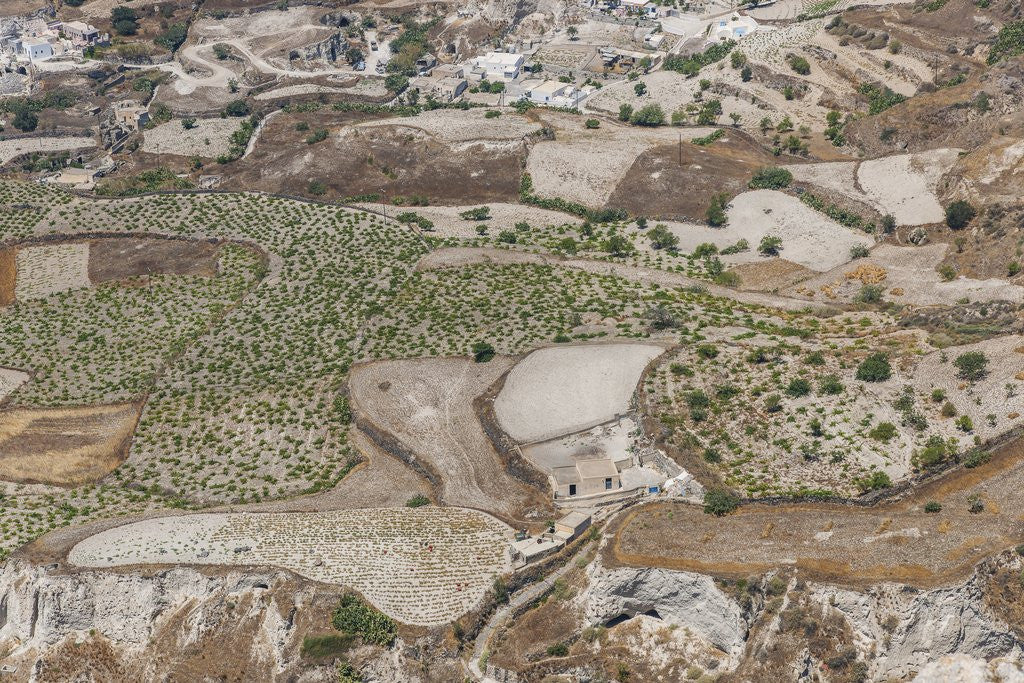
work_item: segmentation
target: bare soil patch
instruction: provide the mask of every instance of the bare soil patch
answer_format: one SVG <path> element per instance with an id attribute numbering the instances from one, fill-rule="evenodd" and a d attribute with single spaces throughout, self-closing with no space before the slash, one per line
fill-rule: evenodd
<path id="1" fill-rule="evenodd" d="M 740 277 L 741 286 L 748 290 L 766 292 L 775 292 L 800 282 L 815 275 L 816 271 L 779 257 L 767 260 L 740 264 L 730 270 Z"/>
<path id="2" fill-rule="evenodd" d="M 521 518 L 525 514 L 537 515 L 548 511 L 549 505 L 545 495 L 513 475 L 490 441 L 473 411 L 473 402 L 515 363 L 511 357 L 497 357 L 487 363 L 477 363 L 465 358 L 404 360 L 368 363 L 354 367 L 349 382 L 352 404 L 358 416 L 357 425 L 370 435 L 383 431 L 386 438 L 397 439 L 401 450 L 411 455 L 413 467 L 422 467 L 436 486 L 439 500 L 447 504 L 490 510 L 501 516 Z"/>
<path id="3" fill-rule="evenodd" d="M 1019 543 L 1024 536 L 1024 523 L 1015 512 L 1024 473 L 1024 445 L 1014 442 L 1000 449 L 988 464 L 973 469 L 956 471 L 927 483 L 902 500 L 874 507 L 834 504 L 750 504 L 723 518 L 705 514 L 698 506 L 663 503 L 638 508 L 619 522 L 607 560 L 635 566 L 661 566 L 723 576 L 738 577 L 792 565 L 808 577 L 857 587 L 891 580 L 923 588 L 963 580 L 982 559 Z M 971 514 L 969 496 L 978 495 L 985 505 L 983 511 Z M 940 513 L 924 513 L 924 503 L 934 500 L 942 505 Z"/>
<path id="4" fill-rule="evenodd" d="M 123 461 L 140 412 L 140 406 L 128 403 L 102 406 L 91 406 L 70 408 L 14 409 L 0 413 L 0 479 L 22 483 L 39 483 L 63 486 L 74 486 L 99 480 L 110 472 Z"/>
<path id="5" fill-rule="evenodd" d="M 416 117 L 407 121 L 354 128 L 346 124 L 371 118 L 365 115 L 324 110 L 302 115 L 279 115 L 267 123 L 253 152 L 233 165 L 232 172 L 223 183 L 223 187 L 302 195 L 308 195 L 311 181 L 323 182 L 326 200 L 372 194 L 392 200 L 398 197 L 423 196 L 432 203 L 459 204 L 517 200 L 524 151 L 522 143 L 501 142 L 497 144 L 450 142 L 419 130 Z M 325 128 L 330 136 L 322 142 L 312 145 L 305 143 L 310 132 Z M 306 123 L 309 129 L 297 130 L 298 123 Z M 454 132 L 458 122 L 447 122 Z"/>
<path id="6" fill-rule="evenodd" d="M 679 220 L 702 220 L 714 194 L 723 192 L 731 197 L 744 191 L 753 173 L 760 167 L 773 164 L 773 158 L 738 131 L 728 131 L 726 137 L 708 146 L 699 146 L 684 140 L 681 144 L 659 146 L 643 153 L 637 158 L 608 199 L 608 206 L 625 209 L 632 214 Z"/>
<path id="7" fill-rule="evenodd" d="M 136 277 L 162 274 L 173 275 L 214 277 L 217 273 L 217 263 L 220 247 L 219 243 L 207 241 L 122 238 L 105 238 L 90 242 L 89 278 L 93 284 L 123 280 Z"/>

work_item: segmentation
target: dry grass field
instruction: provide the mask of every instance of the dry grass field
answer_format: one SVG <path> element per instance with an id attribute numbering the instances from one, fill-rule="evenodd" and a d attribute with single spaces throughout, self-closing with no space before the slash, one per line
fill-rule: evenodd
<path id="1" fill-rule="evenodd" d="M 0 411 L 0 481 L 47 484 L 65 487 L 78 486 L 100 480 L 123 462 L 140 410 L 137 404 L 41 409 L 12 409 Z"/>

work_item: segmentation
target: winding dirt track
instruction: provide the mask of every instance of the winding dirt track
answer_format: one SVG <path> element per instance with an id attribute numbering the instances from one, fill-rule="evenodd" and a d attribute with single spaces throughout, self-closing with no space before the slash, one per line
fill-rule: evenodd
<path id="1" fill-rule="evenodd" d="M 1021 504 L 1024 487 L 1024 441 L 1018 440 L 996 449 L 990 462 L 978 468 L 956 470 L 925 483 L 904 498 L 874 507 L 818 503 L 772 505 L 752 503 L 721 519 L 704 513 L 699 506 L 673 503 L 657 503 L 637 508 L 619 521 L 607 558 L 610 562 L 635 566 L 656 566 L 730 577 L 740 577 L 790 565 L 812 578 L 855 586 L 893 580 L 922 588 L 957 582 L 971 573 L 977 562 L 1024 541 L 1024 515 Z M 970 498 L 977 495 L 984 504 L 984 510 L 972 514 Z M 923 506 L 931 500 L 942 504 L 939 513 L 926 513 Z"/>

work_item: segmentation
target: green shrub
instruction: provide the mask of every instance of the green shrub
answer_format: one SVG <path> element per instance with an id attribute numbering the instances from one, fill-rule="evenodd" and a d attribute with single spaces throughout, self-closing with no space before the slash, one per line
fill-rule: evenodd
<path id="1" fill-rule="evenodd" d="M 556 657 L 566 657 L 569 653 L 569 646 L 563 642 L 559 642 L 548 647 L 546 651 L 549 656 Z"/>
<path id="2" fill-rule="evenodd" d="M 787 396 L 788 395 L 795 398 L 805 396 L 809 394 L 811 390 L 811 384 L 807 379 L 801 378 L 792 378 L 786 389 Z"/>
<path id="3" fill-rule="evenodd" d="M 756 172 L 748 184 L 749 189 L 773 189 L 778 190 L 789 186 L 792 181 L 792 174 L 788 169 L 777 167 L 763 167 Z"/>
<path id="4" fill-rule="evenodd" d="M 928 501 L 924 507 L 924 512 L 931 514 L 935 514 L 941 512 L 942 508 L 942 505 L 936 501 Z"/>
<path id="5" fill-rule="evenodd" d="M 771 235 L 765 235 L 761 240 L 757 250 L 764 256 L 777 256 L 782 249 L 782 240 L 780 237 Z"/>
<path id="6" fill-rule="evenodd" d="M 1024 19 L 1006 23 L 999 31 L 991 47 L 987 59 L 989 65 L 994 64 L 1004 57 L 1012 57 L 1024 53 Z"/>
<path id="7" fill-rule="evenodd" d="M 670 250 L 674 250 L 678 247 L 679 239 L 665 224 L 657 224 L 647 235 L 648 239 L 652 247 L 657 250 L 663 249 Z"/>
<path id="8" fill-rule="evenodd" d="M 332 624 L 339 632 L 360 637 L 364 643 L 373 644 L 388 647 L 394 642 L 397 630 L 395 622 L 390 618 L 367 604 L 357 596 L 353 594 L 346 594 L 341 600 L 332 617 Z"/>
<path id="9" fill-rule="evenodd" d="M 819 380 L 819 392 L 824 395 L 840 395 L 846 389 L 836 374 L 830 374 L 823 377 Z"/>
<path id="10" fill-rule="evenodd" d="M 855 485 L 864 493 L 890 487 L 892 484 L 891 478 L 883 471 L 879 470 L 875 470 L 868 475 L 855 480 Z"/>
<path id="11" fill-rule="evenodd" d="M 722 488 L 710 488 L 705 493 L 703 501 L 705 513 L 717 516 L 723 516 L 732 512 L 738 508 L 740 504 L 740 500 L 734 493 Z"/>
<path id="12" fill-rule="evenodd" d="M 430 505 L 431 503 L 430 499 L 426 496 L 422 494 L 416 494 L 406 501 L 405 506 L 409 508 L 416 508 Z"/>
<path id="13" fill-rule="evenodd" d="M 881 422 L 870 431 L 869 435 L 872 439 L 886 443 L 893 439 L 898 433 L 895 425 L 890 422 Z"/>
<path id="14" fill-rule="evenodd" d="M 795 72 L 801 75 L 808 75 L 810 72 L 810 65 L 807 59 L 801 56 L 791 55 L 788 60 L 788 63 Z"/>
<path id="15" fill-rule="evenodd" d="M 726 224 L 727 220 L 725 209 L 728 203 L 728 196 L 724 193 L 719 193 L 712 196 L 710 204 L 706 212 L 706 219 L 709 225 L 714 227 L 718 227 Z"/>
<path id="16" fill-rule="evenodd" d="M 858 367 L 856 374 L 856 378 L 861 381 L 868 382 L 880 382 L 888 380 L 891 376 L 892 372 L 887 356 L 883 353 L 876 353 L 867 357 Z"/>
<path id="17" fill-rule="evenodd" d="M 301 646 L 301 656 L 309 658 L 322 658 L 339 656 L 348 651 L 353 646 L 354 636 L 349 634 L 324 634 L 304 637 Z"/>
<path id="18" fill-rule="evenodd" d="M 645 105 L 645 106 L 631 114 L 629 121 L 634 125 L 652 127 L 664 125 L 665 115 L 660 105 L 656 103 Z"/>
<path id="19" fill-rule="evenodd" d="M 991 458 L 991 453 L 980 448 L 973 448 L 964 455 L 963 464 L 965 468 L 974 468 L 982 465 L 988 462 Z"/>
<path id="20" fill-rule="evenodd" d="M 493 359 L 496 354 L 494 347 L 490 344 L 486 342 L 478 342 L 473 344 L 472 349 L 475 362 L 480 363 L 488 362 Z"/>
<path id="21" fill-rule="evenodd" d="M 951 203 L 946 209 L 945 216 L 946 222 L 948 227 L 954 230 L 958 230 L 967 226 L 976 215 L 976 209 L 968 202 L 962 200 L 958 200 Z"/>
<path id="22" fill-rule="evenodd" d="M 958 378 L 973 382 L 977 381 L 986 376 L 988 360 L 984 353 L 979 351 L 961 353 L 954 361 L 954 365 L 958 370 Z"/>

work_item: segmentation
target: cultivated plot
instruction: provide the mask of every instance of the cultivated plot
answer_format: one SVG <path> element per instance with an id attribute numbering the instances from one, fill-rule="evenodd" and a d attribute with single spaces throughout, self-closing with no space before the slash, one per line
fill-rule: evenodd
<path id="1" fill-rule="evenodd" d="M 77 544 L 69 553 L 69 562 L 82 567 L 170 564 L 277 566 L 315 580 L 355 588 L 380 610 L 403 623 L 430 626 L 449 623 L 474 607 L 490 587 L 495 577 L 511 569 L 508 547 L 512 529 L 482 512 L 453 508 L 426 507 L 307 513 L 268 513 L 202 514 L 149 519 L 101 532 Z"/>

